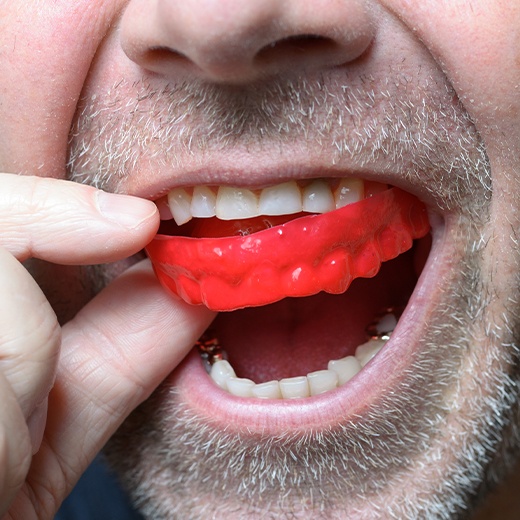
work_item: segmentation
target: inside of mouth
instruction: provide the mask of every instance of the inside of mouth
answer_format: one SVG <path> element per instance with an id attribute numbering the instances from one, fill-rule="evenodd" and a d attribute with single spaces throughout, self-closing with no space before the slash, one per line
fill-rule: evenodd
<path id="1" fill-rule="evenodd" d="M 177 225 L 174 220 L 163 220 L 158 231 L 160 234 L 190 237 L 195 238 L 214 238 L 221 237 L 242 236 L 247 235 L 273 227 L 283 224 L 309 214 L 304 212 L 295 214 L 268 216 L 264 216 L 233 220 L 224 221 L 215 217 L 194 219 L 180 226 Z"/>
<path id="2" fill-rule="evenodd" d="M 424 208 L 412 195 L 377 184 L 379 192 L 324 215 L 303 218 L 299 212 L 273 216 L 252 214 L 228 218 L 221 204 L 218 208 L 224 215 L 199 218 L 178 209 L 187 204 L 190 196 L 184 189 L 168 197 L 172 214 L 178 212 L 175 223 L 165 222 L 160 229 L 162 236 L 147 251 L 159 267 L 158 274 L 170 289 L 190 303 L 203 303 L 215 310 L 223 310 L 197 345 L 210 376 L 217 385 L 235 396 L 273 399 L 307 397 L 327 392 L 346 383 L 359 372 L 386 343 L 413 291 L 429 251 L 429 238 L 417 240 L 411 250 L 412 238 L 423 236 L 429 230 Z M 325 251 L 345 251 L 345 258 L 331 258 L 330 263 L 320 261 Z M 376 251 L 356 249 L 357 245 L 373 244 L 374 240 L 379 245 Z M 346 275 L 335 267 L 347 265 Z M 301 264 L 305 266 L 306 277 L 301 277 Z M 298 260 L 298 269 L 291 262 L 295 256 Z M 235 189 L 234 195 L 242 197 L 241 191 Z M 334 266 L 332 274 L 323 269 Z M 300 286 L 305 280 L 313 286 Z M 190 292 L 194 282 L 198 291 Z M 259 264 L 265 267 L 255 272 Z M 290 277 L 278 276 L 288 272 Z M 328 282 L 331 275 L 335 285 Z"/>
<path id="3" fill-rule="evenodd" d="M 219 314 L 213 324 L 211 331 L 218 339 L 238 377 L 250 379 L 256 383 L 260 383 L 305 375 L 314 371 L 327 369 L 328 361 L 354 355 L 356 348 L 368 340 L 367 326 L 385 309 L 391 307 L 397 308 L 406 306 L 429 252 L 430 240 L 429 236 L 417 241 L 412 249 L 393 260 L 383 263 L 380 272 L 373 278 L 355 280 L 345 294 L 335 295 L 323 293 L 303 298 L 288 298 L 266 306 L 250 308 Z"/>

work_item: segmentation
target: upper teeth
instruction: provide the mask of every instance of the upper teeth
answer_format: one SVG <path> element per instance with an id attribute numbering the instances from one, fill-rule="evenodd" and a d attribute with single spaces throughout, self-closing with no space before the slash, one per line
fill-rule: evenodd
<path id="1" fill-rule="evenodd" d="M 314 180 L 308 184 L 301 186 L 294 180 L 259 190 L 251 190 L 243 188 L 223 186 L 219 187 L 199 186 L 192 188 L 176 188 L 168 193 L 168 204 L 173 217 L 178 225 L 186 223 L 193 217 L 201 217 L 205 218 L 215 216 L 223 220 L 229 220 L 250 218 L 262 215 L 281 215 L 298 213 L 303 212 L 324 213 L 363 199 L 365 195 L 364 181 L 360 179 L 349 178 L 340 180 L 336 187 L 332 188 L 328 181 L 320 179 Z"/>

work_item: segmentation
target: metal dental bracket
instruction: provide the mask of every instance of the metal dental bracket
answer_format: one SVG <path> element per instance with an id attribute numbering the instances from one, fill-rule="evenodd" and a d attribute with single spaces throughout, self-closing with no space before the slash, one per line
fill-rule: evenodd
<path id="1" fill-rule="evenodd" d="M 215 362 L 227 359 L 227 355 L 224 349 L 220 346 L 219 341 L 215 334 L 211 330 L 207 330 L 199 339 L 195 344 L 208 370 Z"/>

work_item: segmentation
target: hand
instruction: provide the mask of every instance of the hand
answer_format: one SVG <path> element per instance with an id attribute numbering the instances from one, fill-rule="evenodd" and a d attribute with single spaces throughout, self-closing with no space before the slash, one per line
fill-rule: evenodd
<path id="1" fill-rule="evenodd" d="M 61 328 L 49 303 L 20 261 L 33 257 L 64 265 L 103 263 L 124 258 L 140 250 L 156 233 L 158 222 L 157 210 L 151 202 L 127 196 L 107 194 L 93 188 L 60 180 L 0 174 L 0 378 L 0 518 L 23 520 L 52 518 L 62 501 L 99 450 L 133 408 L 143 401 L 184 356 L 214 316 L 207 309 L 173 301 L 159 286 L 146 260 L 124 273 L 80 311 L 74 319 Z"/>

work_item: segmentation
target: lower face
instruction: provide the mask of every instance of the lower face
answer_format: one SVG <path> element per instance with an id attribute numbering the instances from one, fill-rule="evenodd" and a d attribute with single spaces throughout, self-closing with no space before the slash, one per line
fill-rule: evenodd
<path id="1" fill-rule="evenodd" d="M 150 399 L 132 414 L 108 446 L 107 454 L 139 507 L 148 518 L 373 518 L 379 510 L 394 518 L 452 518 L 468 510 L 487 482 L 507 466 L 502 455 L 517 441 L 506 427 L 517 409 L 506 396 L 515 396 L 513 332 L 502 326 L 504 292 L 497 301 L 493 258 L 498 252 L 485 245 L 487 237 L 496 232 L 489 195 L 486 159 L 471 123 L 461 115 L 456 131 L 471 137 L 473 149 L 462 167 L 446 180 L 440 175 L 444 166 L 432 165 L 431 170 L 412 165 L 411 152 L 405 152 L 402 163 L 392 155 L 391 162 L 398 171 L 406 162 L 409 175 L 405 182 L 399 171 L 368 178 L 385 180 L 419 196 L 428 204 L 431 229 L 431 246 L 419 239 L 411 250 L 384 264 L 376 277 L 356 279 L 343 295 L 318 294 L 220 314 L 209 331 L 219 340 L 238 376 L 258 383 L 300 376 L 326 368 L 329 361 L 354 354 L 357 346 L 367 341 L 371 323 L 386 309 L 406 308 L 381 351 L 345 384 L 318 396 L 290 399 L 266 399 L 236 396 L 214 384 L 196 347 Z M 344 155 L 326 169 L 330 177 L 338 177 Z M 416 165 L 427 157 L 419 152 L 413 159 Z M 442 144 L 442 153 L 459 153 L 453 149 Z M 378 165 L 387 160 L 376 155 Z"/>
<path id="2" fill-rule="evenodd" d="M 235 396 L 212 381 L 196 348 L 128 419 L 110 443 L 106 452 L 140 509 L 148 518 L 330 518 L 449 518 L 464 514 L 488 482 L 496 480 L 507 465 L 506 455 L 516 444 L 517 406 L 515 333 L 518 338 L 518 314 L 507 305 L 515 299 L 515 285 L 504 271 L 512 251 L 502 248 L 506 217 L 512 210 L 489 192 L 492 181 L 490 161 L 476 129 L 430 56 L 408 35 L 401 42 L 407 61 L 384 53 L 393 47 L 373 48 L 370 62 L 317 77 L 258 86 L 254 93 L 242 89 L 165 87 L 152 78 L 133 77 L 135 70 L 117 66 L 121 61 L 108 36 L 87 83 L 72 134 L 69 174 L 76 180 L 159 200 L 166 193 L 157 188 L 168 176 L 176 186 L 238 185 L 257 189 L 294 179 L 305 183 L 318 176 L 332 183 L 351 176 L 399 187 L 425 202 L 431 226 L 431 245 L 420 240 L 408 251 L 385 263 L 375 277 L 355 279 L 343 295 L 320 294 L 219 314 L 211 330 L 226 352 L 238 375 L 258 383 L 304 375 L 327 367 L 328 361 L 352 355 L 371 333 L 370 325 L 387 309 L 405 308 L 384 347 L 348 382 L 322 394 L 292 399 L 265 399 Z M 179 112 L 192 114 L 189 126 L 177 125 Z M 239 122 L 231 114 L 243 113 Z M 135 109 L 125 116 L 128 105 Z"/>

